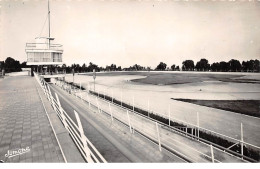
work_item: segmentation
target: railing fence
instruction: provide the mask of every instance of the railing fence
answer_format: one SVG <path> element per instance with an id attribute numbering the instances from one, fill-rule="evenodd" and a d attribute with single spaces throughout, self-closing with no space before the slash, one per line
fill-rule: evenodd
<path id="1" fill-rule="evenodd" d="M 208 144 L 209 149 L 204 152 L 209 152 L 209 155 L 185 144 L 175 139 L 166 133 L 162 125 L 157 122 L 150 123 L 152 119 L 149 119 L 143 116 L 135 116 L 134 109 L 130 110 L 126 109 L 120 105 L 112 105 L 118 109 L 126 113 L 120 113 L 120 111 L 114 110 L 112 108 L 111 103 L 104 99 L 101 101 L 107 105 L 99 104 L 99 98 L 97 96 L 91 95 L 87 91 L 83 91 L 78 89 L 73 91 L 64 89 L 63 85 L 64 86 L 69 85 L 60 81 L 55 83 L 56 84 L 76 97 L 86 102 L 91 110 L 98 113 L 105 113 L 110 116 L 112 123 L 114 119 L 115 119 L 123 123 L 129 127 L 130 133 L 134 133 L 135 130 L 139 132 L 147 137 L 157 143 L 160 151 L 161 151 L 163 147 L 177 153 L 193 162 L 201 162 L 201 161 L 186 154 L 181 153 L 180 151 L 176 151 L 177 146 L 174 146 L 174 144 L 178 144 L 180 146 L 184 147 L 194 154 L 204 157 L 204 162 L 210 162 L 212 161 L 217 162 L 221 162 L 214 157 L 213 147 L 212 150 Z M 164 130 L 164 132 L 160 131 Z M 134 98 L 133 101 L 134 104 Z M 137 120 L 140 119 L 142 120 Z"/>
<path id="2" fill-rule="evenodd" d="M 168 120 L 168 125 L 170 128 L 174 127 L 174 130 L 180 133 L 189 137 L 197 139 L 198 141 L 202 141 L 207 143 L 210 144 L 210 142 L 204 139 L 199 135 L 203 131 L 210 134 L 216 135 L 216 137 L 224 138 L 225 139 L 235 144 L 231 146 L 223 149 L 224 152 L 228 152 L 234 154 L 242 159 L 248 160 L 251 161 L 256 162 L 255 160 L 246 156 L 245 155 L 245 148 L 257 150 L 258 156 L 260 156 L 259 151 L 260 153 L 260 147 L 244 141 L 243 134 L 243 125 L 241 122 L 241 126 L 240 139 L 234 138 L 205 128 L 201 126 L 200 125 L 200 121 L 199 112 L 197 112 L 195 125 L 190 123 L 176 118 L 171 115 L 171 108 L 169 105 L 169 111 L 163 114 L 159 113 L 155 113 L 157 112 L 153 110 L 151 110 L 151 104 L 149 98 L 148 101 L 147 108 L 144 108 L 147 106 L 141 105 L 143 106 L 139 105 L 137 106 L 135 102 L 134 104 L 134 99 L 133 97 L 133 102 L 131 104 L 131 97 L 127 98 L 123 98 L 126 100 L 123 100 L 122 90 L 120 90 L 118 95 L 119 96 L 115 97 L 114 93 L 113 89 L 110 93 L 111 100 L 110 102 L 119 106 L 124 107 L 123 104 L 125 103 L 129 105 L 133 110 L 140 109 L 141 109 L 147 112 L 149 114 L 146 116 L 150 117 L 152 112 L 152 114 L 160 116 Z M 96 89 L 95 93 L 97 93 L 99 97 L 103 96 L 102 98 L 107 101 L 109 100 L 104 98 L 106 97 L 110 97 L 108 93 L 107 95 L 100 90 Z M 239 153 L 229 149 L 239 144 L 240 146 L 240 151 Z M 174 121 L 184 125 L 186 125 L 186 127 L 178 126 L 173 126 L 171 122 L 172 121 Z M 88 92 L 91 92 L 91 87 L 89 82 L 87 89 Z M 221 148 L 221 146 L 214 144 L 215 147 Z M 115 103 L 115 101 L 116 100 L 119 102 Z"/>
<path id="3" fill-rule="evenodd" d="M 74 110 L 75 118 L 76 116 L 77 123 L 74 122 L 62 107 L 58 96 L 56 92 L 55 95 L 56 99 L 53 97 L 48 83 L 42 78 L 35 73 L 34 74 L 36 79 L 40 85 L 51 104 L 57 115 L 69 133 L 84 158 L 88 163 L 98 163 L 102 162 L 105 163 L 107 162 L 104 158 L 95 147 L 88 139 L 85 135 L 84 132 L 78 113 Z"/>

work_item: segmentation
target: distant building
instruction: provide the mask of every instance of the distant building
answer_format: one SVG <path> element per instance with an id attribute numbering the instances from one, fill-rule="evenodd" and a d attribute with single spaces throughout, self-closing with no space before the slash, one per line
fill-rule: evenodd
<path id="1" fill-rule="evenodd" d="M 63 74 L 59 74 L 58 69 L 57 71 L 57 66 L 63 64 L 62 60 L 63 48 L 61 44 L 55 44 L 51 42 L 55 39 L 50 37 L 50 17 L 49 0 L 48 3 L 48 32 L 48 37 L 39 37 L 35 38 L 35 42 L 33 43 L 26 43 L 25 51 L 27 56 L 27 65 L 31 66 L 31 74 L 33 77 L 33 71 L 36 72 L 47 80 L 48 80 L 49 82 L 50 78 L 57 77 L 62 77 L 66 76 Z"/>
<path id="2" fill-rule="evenodd" d="M 55 39 L 54 38 L 44 37 L 37 37 L 35 43 L 26 43 L 26 47 L 25 49 L 27 56 L 27 65 L 61 65 L 63 64 L 62 60 L 62 56 L 63 52 L 62 45 L 58 44 L 52 44 L 51 41 Z"/>

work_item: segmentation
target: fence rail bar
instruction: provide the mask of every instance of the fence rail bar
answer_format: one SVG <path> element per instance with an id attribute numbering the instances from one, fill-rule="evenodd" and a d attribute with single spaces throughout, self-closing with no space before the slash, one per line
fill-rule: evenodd
<path id="1" fill-rule="evenodd" d="M 39 74 L 34 73 L 37 81 L 40 85 L 51 104 L 53 108 L 57 114 L 58 117 L 61 121 L 66 129 L 70 134 L 71 138 L 75 141 L 74 142 L 80 151 L 82 155 L 86 161 L 91 163 L 95 162 L 99 164 L 100 160 L 105 163 L 107 163 L 107 162 L 85 135 L 83 129 L 78 113 L 74 110 L 75 115 L 78 125 L 75 123 L 65 111 L 62 107 L 58 96 L 56 92 L 55 94 L 54 92 L 56 99 L 53 97 L 50 88 L 49 84 L 42 78 L 37 75 Z M 68 85 L 69 86 L 63 87 L 67 84 L 58 83 L 60 84 L 56 83 L 55 84 L 59 85 L 67 91 L 67 88 L 70 89 L 69 92 L 72 92 L 72 87 Z M 74 89 L 74 94 L 76 97 L 75 87 Z M 91 151 L 93 149 L 94 153 Z"/>
<path id="2" fill-rule="evenodd" d="M 128 109 L 127 111 L 127 115 L 129 128 L 131 133 L 132 133 L 132 129 L 130 119 Z"/>
<path id="3" fill-rule="evenodd" d="M 78 113 L 74 110 L 75 116 L 78 124 L 78 128 L 80 133 L 83 144 L 83 148 L 85 153 L 86 153 L 87 158 L 87 162 L 93 163 L 93 161 L 90 154 L 90 151 L 87 144 L 85 135 L 83 129 Z"/>
<path id="4" fill-rule="evenodd" d="M 155 121 L 156 127 L 158 138 L 159 149 L 161 152 L 161 145 L 160 134 L 158 125 L 157 121 L 156 123 Z"/>
<path id="5" fill-rule="evenodd" d="M 212 159 L 212 163 L 214 163 L 214 157 L 213 146 L 211 144 L 210 146 Z"/>

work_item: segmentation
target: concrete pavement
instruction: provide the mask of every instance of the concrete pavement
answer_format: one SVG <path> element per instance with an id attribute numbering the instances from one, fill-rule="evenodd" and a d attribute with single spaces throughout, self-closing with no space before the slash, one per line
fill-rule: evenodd
<path id="1" fill-rule="evenodd" d="M 28 76 L 22 72 L 23 73 L 13 73 L 1 80 L 0 83 L 0 160 L 7 162 L 25 162 L 34 163 L 43 162 L 47 163 L 54 162 L 85 162 L 75 145 L 68 133 L 65 129 L 52 108 L 50 103 L 47 99 L 34 77 Z"/>
<path id="2" fill-rule="evenodd" d="M 16 76 L 14 77 L 5 77 L 0 83 L 0 160 L 7 162 L 64 162 L 60 149 L 45 112 L 35 86 L 35 78 L 28 76 Z M 9 157 L 7 154 L 14 151 L 18 151 L 20 148 L 20 152 L 24 149 L 28 151 L 22 154 L 16 153 L 12 153 L 13 157 Z"/>

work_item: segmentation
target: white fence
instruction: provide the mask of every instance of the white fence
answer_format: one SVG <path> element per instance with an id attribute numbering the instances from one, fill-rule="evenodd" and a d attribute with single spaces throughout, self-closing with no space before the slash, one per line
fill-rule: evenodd
<path id="1" fill-rule="evenodd" d="M 65 111 L 62 107 L 57 94 L 55 93 L 56 100 L 54 97 L 53 97 L 49 86 L 48 83 L 46 83 L 44 79 L 39 76 L 35 73 L 34 74 L 36 79 L 42 88 L 49 101 L 50 101 L 53 108 L 56 111 L 57 115 L 67 130 L 77 146 L 85 160 L 89 163 L 98 163 L 102 162 L 105 163 L 107 162 L 95 147 L 88 139 L 85 135 L 83 129 L 78 113 L 74 110 L 74 113 L 77 121 L 77 125 Z"/>
<path id="2" fill-rule="evenodd" d="M 211 145 L 203 143 L 199 143 L 201 147 L 195 146 L 190 146 L 185 142 L 181 139 L 178 138 L 178 134 L 186 135 L 184 127 L 183 132 L 180 128 L 179 134 L 169 131 L 170 127 L 165 128 L 165 126 L 157 122 L 150 118 L 141 115 L 137 115 L 134 110 L 130 110 L 125 108 L 120 105 L 113 104 L 105 99 L 101 99 L 89 93 L 85 90 L 80 90 L 68 84 L 61 81 L 56 81 L 55 84 L 59 86 L 66 91 L 74 95 L 83 101 L 87 103 L 89 109 L 98 113 L 103 113 L 110 116 L 111 122 L 116 120 L 124 124 L 129 128 L 129 132 L 134 133 L 136 131 L 140 133 L 150 140 L 157 144 L 160 151 L 161 151 L 162 147 L 167 150 L 174 152 L 181 156 L 188 161 L 193 162 L 222 162 L 216 158 L 222 156 L 219 154 L 224 154 L 229 157 L 231 155 L 216 148 Z M 238 161 L 241 159 L 237 159 Z"/>
<path id="3" fill-rule="evenodd" d="M 235 143 L 229 147 L 225 148 L 224 148 L 216 144 L 213 144 L 217 147 L 225 151 L 225 152 L 229 152 L 244 159 L 251 161 L 256 162 L 254 159 L 248 158 L 248 157 L 244 155 L 244 147 L 245 147 L 252 150 L 256 150 L 256 154 L 260 152 L 260 147 L 249 143 L 244 141 L 243 134 L 243 125 L 241 122 L 240 133 L 240 139 L 235 138 L 213 131 L 212 130 L 201 127 L 200 124 L 199 112 L 197 112 L 196 120 L 196 124 L 193 124 L 176 118 L 171 115 L 171 107 L 169 106 L 167 111 L 163 113 L 157 113 L 156 110 L 152 110 L 151 108 L 151 104 L 149 100 L 147 102 L 147 106 L 137 104 L 134 100 L 135 100 L 134 96 L 132 97 L 123 97 L 124 95 L 122 90 L 120 94 L 115 95 L 113 91 L 99 90 L 96 89 L 95 92 L 97 93 L 98 97 L 102 96 L 105 101 L 105 97 L 109 96 L 112 100 L 111 103 L 119 105 L 117 106 L 122 106 L 124 103 L 133 107 L 134 108 L 130 111 L 136 111 L 134 110 L 138 108 L 148 112 L 148 116 L 149 118 L 149 113 L 152 114 L 160 116 L 166 119 L 168 119 L 168 123 L 170 128 L 183 134 L 189 137 L 195 138 L 199 141 L 203 141 L 209 143 L 207 144 L 211 144 L 210 142 L 200 137 L 200 131 L 202 131 L 215 136 L 218 137 L 222 138 L 233 143 Z M 240 154 L 229 149 L 237 145 L 240 145 Z M 187 127 L 183 127 L 173 126 L 171 124 L 171 120 L 173 123 L 173 121 L 186 126 Z M 91 89 L 90 84 L 88 84 L 88 91 Z M 119 101 L 119 103 L 116 103 L 112 101 L 115 100 Z M 186 132 L 189 128 L 191 131 L 191 133 Z"/>
<path id="4" fill-rule="evenodd" d="M 143 107 L 135 103 L 134 97 L 125 102 L 125 100 L 122 101 L 122 93 L 121 98 L 115 96 L 113 92 L 104 90 L 100 91 L 95 90 L 99 97 L 94 96 L 95 98 L 93 102 L 91 99 L 91 93 L 89 93 L 90 85 L 87 85 L 88 89 L 83 92 L 83 91 L 62 81 L 57 81 L 56 85 L 57 84 L 65 90 L 86 101 L 90 107 L 98 109 L 100 113 L 101 112 L 109 113 L 111 117 L 111 120 L 113 120 L 117 112 L 111 111 L 111 105 L 116 106 L 119 108 L 124 110 L 127 120 L 120 118 L 117 119 L 130 127 L 130 132 L 134 128 L 135 124 L 130 124 L 134 122 L 132 122 L 131 113 L 134 114 L 136 107 L 146 111 L 165 118 L 169 120 L 169 125 L 161 124 L 163 123 L 158 123 L 159 127 L 159 130 L 164 129 L 172 130 L 174 132 L 190 138 L 195 139 L 205 145 L 209 147 L 210 152 L 203 153 L 201 150 L 195 150 L 199 154 L 207 159 L 215 159 L 211 161 L 218 162 L 222 160 L 217 160 L 217 156 L 214 156 L 214 154 L 221 153 L 225 153 L 231 156 L 235 156 L 239 159 L 243 161 L 251 161 L 256 162 L 256 161 L 244 155 L 244 147 L 255 150 L 256 153 L 259 153 L 260 149 L 258 146 L 245 142 L 243 138 L 243 124 L 241 124 L 241 138 L 240 140 L 205 128 L 201 127 L 199 121 L 199 113 L 197 113 L 197 119 L 196 124 L 192 124 L 176 118 L 172 117 L 170 107 L 168 112 L 163 115 L 155 112 L 150 109 L 150 103 L 148 99 L 148 104 L 147 108 L 143 108 Z M 226 140 L 233 142 L 234 144 L 229 147 L 224 148 L 201 138 L 198 131 L 203 131 L 207 133 L 215 135 L 215 136 L 220 137 Z M 166 144 L 160 144 L 165 140 L 161 138 L 160 142 L 157 135 L 157 139 L 153 138 L 159 144 L 163 146 L 168 149 L 173 149 L 170 147 Z M 240 144 L 241 148 L 240 154 L 229 149 L 237 145 Z M 187 127 L 172 126 L 170 121 L 174 121 L 184 125 Z M 102 101 L 107 104 L 106 108 L 103 103 L 102 105 L 103 106 L 101 109 L 99 102 L 101 94 L 103 97 Z M 122 102 L 128 104 L 134 108 L 130 110 L 123 107 Z M 105 100 L 108 95 L 112 99 L 111 101 Z M 116 103 L 112 101 L 115 99 L 122 103 Z M 165 138 L 164 134 L 160 133 L 160 137 Z M 192 132 L 190 133 L 187 132 L 188 128 Z M 130 118 L 130 122 L 127 114 L 127 110 Z M 79 82 L 78 86 L 83 86 Z M 143 118 L 147 119 L 147 116 Z M 172 141 L 174 140 L 168 139 Z M 214 145 L 214 147 L 210 146 Z"/>

